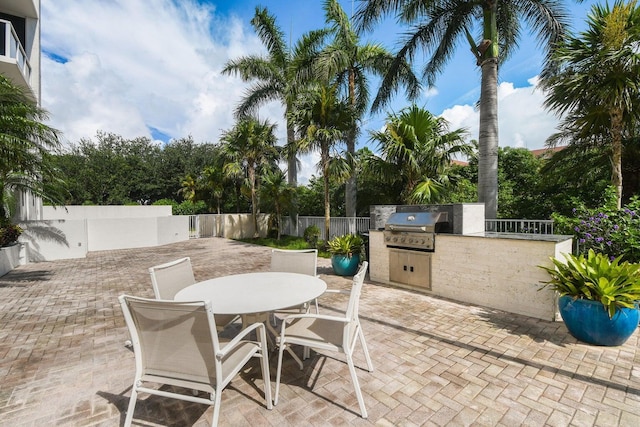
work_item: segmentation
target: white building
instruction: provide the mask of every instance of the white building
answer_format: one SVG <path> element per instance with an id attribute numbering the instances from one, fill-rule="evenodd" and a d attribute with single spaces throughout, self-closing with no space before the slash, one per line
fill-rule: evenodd
<path id="1" fill-rule="evenodd" d="M 13 83 L 26 88 L 28 93 L 41 105 L 41 56 L 40 33 L 40 0 L 0 0 L 0 73 L 10 79 Z M 42 201 L 27 193 L 19 194 L 19 204 L 16 220 L 30 220 L 42 218 Z"/>

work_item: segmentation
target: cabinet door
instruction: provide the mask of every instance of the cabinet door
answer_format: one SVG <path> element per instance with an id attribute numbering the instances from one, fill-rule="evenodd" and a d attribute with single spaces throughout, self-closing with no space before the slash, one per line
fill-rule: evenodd
<path id="1" fill-rule="evenodd" d="M 409 285 L 414 287 L 418 287 L 426 289 L 430 289 L 431 255 L 428 253 L 398 249 L 389 249 L 389 281 Z"/>
<path id="2" fill-rule="evenodd" d="M 430 254 L 424 253 L 410 253 L 408 256 L 408 271 L 407 280 L 409 285 L 427 289 L 431 289 L 430 282 L 430 275 L 431 265 L 430 267 L 431 258 Z"/>

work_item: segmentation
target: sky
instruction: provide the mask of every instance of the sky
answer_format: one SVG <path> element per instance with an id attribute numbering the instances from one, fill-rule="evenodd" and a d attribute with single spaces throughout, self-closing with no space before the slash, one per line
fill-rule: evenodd
<path id="1" fill-rule="evenodd" d="M 248 87 L 239 77 L 221 75 L 221 70 L 229 59 L 266 52 L 250 24 L 257 5 L 264 6 L 276 17 L 277 24 L 294 43 L 304 32 L 324 26 L 323 0 L 41 0 L 42 105 L 50 114 L 50 125 L 61 131 L 65 145 L 78 143 L 81 139 L 94 139 L 99 131 L 118 134 L 127 139 L 147 137 L 162 145 L 171 140 L 190 136 L 198 143 L 218 143 L 222 131 L 230 129 L 234 124 L 233 112 Z M 543 93 L 535 87 L 541 67 L 543 52 L 526 28 L 518 51 L 499 70 L 499 146 L 524 147 L 528 149 L 542 148 L 547 137 L 554 133 L 558 118 L 542 109 Z M 478 139 L 478 112 L 475 107 L 480 93 L 480 72 L 466 44 L 462 42 L 432 89 L 425 87 L 416 103 L 450 122 L 450 129 L 468 128 L 470 139 Z M 402 36 L 407 29 L 396 24 L 393 19 L 387 19 L 371 33 L 360 37 L 363 42 L 380 43 L 391 51 L 397 50 Z M 376 152 L 376 146 L 368 141 L 368 130 L 381 130 L 388 112 L 396 112 L 409 105 L 401 91 L 383 112 L 365 117 L 358 148 L 366 146 Z M 271 102 L 260 109 L 259 117 L 278 124 L 277 135 L 282 144 L 286 140 L 282 106 Z M 578 4 L 567 0 L 572 28 L 581 31 L 593 0 Z M 304 185 L 312 174 L 317 175 L 318 154 L 304 155 L 298 181 Z M 358 6 L 358 1 L 341 0 L 340 4 L 349 16 Z M 428 57 L 420 52 L 415 58 L 414 69 L 419 74 Z"/>

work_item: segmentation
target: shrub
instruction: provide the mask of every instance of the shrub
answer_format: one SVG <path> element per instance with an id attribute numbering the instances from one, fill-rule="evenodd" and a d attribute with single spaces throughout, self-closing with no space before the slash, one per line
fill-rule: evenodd
<path id="1" fill-rule="evenodd" d="M 640 300 L 640 264 L 621 262 L 619 257 L 609 260 L 605 254 L 597 253 L 590 249 L 586 257 L 582 254 L 577 256 L 570 254 L 564 254 L 565 261 L 552 257 L 553 267 L 539 266 L 550 274 L 551 279 L 545 283 L 544 287 L 557 291 L 562 296 L 566 295 L 571 297 L 601 302 L 611 318 L 619 307 L 635 308 L 638 300 Z"/>
<path id="2" fill-rule="evenodd" d="M 313 248 L 317 248 L 318 241 L 320 236 L 320 230 L 318 226 L 314 225 L 309 225 L 304 231 L 304 232 L 303 236 L 305 241 Z"/>
<path id="3" fill-rule="evenodd" d="M 559 227 L 558 231 L 562 233 L 573 234 L 577 244 L 577 254 L 587 254 L 590 249 L 607 255 L 611 259 L 620 256 L 624 261 L 635 262 L 640 262 L 640 198 L 634 196 L 629 203 L 621 209 L 606 207 L 595 209 L 573 208 L 574 217 L 554 217 Z"/>
<path id="4" fill-rule="evenodd" d="M 22 233 L 23 229 L 17 225 L 8 224 L 8 225 L 0 227 L 0 247 L 5 247 L 17 242 L 18 238 Z"/>

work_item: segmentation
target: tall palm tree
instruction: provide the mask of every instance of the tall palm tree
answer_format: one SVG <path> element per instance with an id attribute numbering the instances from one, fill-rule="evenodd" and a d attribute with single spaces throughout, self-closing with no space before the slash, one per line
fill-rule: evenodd
<path id="1" fill-rule="evenodd" d="M 398 74 L 401 59 L 412 60 L 417 50 L 421 47 L 432 54 L 422 73 L 430 87 L 434 84 L 437 76 L 452 57 L 459 40 L 467 40 L 481 70 L 481 91 L 479 103 L 480 116 L 479 131 L 479 161 L 478 194 L 479 201 L 485 203 L 485 214 L 487 218 L 495 218 L 497 214 L 498 104 L 497 97 L 498 65 L 504 62 L 518 46 L 518 42 L 524 23 L 536 33 L 542 45 L 548 46 L 562 36 L 567 19 L 567 13 L 560 0 L 481 0 L 472 2 L 463 0 L 440 1 L 418 0 L 364 0 L 356 16 L 361 28 L 371 28 L 383 15 L 394 14 L 401 23 L 413 25 L 412 29 L 402 41 L 402 46 L 382 82 L 383 86 Z M 480 43 L 476 42 L 471 33 L 476 28 L 481 29 Z"/>
<path id="2" fill-rule="evenodd" d="M 562 132 L 551 137 L 551 142 L 566 139 L 577 145 L 608 145 L 612 170 L 611 183 L 616 189 L 618 209 L 622 202 L 622 162 L 623 140 L 633 134 L 640 118 L 640 10 L 635 0 L 626 4 L 621 0 L 616 0 L 612 8 L 608 5 L 594 5 L 588 18 L 588 29 L 576 36 L 570 34 L 553 50 L 542 76 L 542 87 L 548 90 L 544 105 L 559 114 L 566 114 L 560 126 Z"/>
<path id="3" fill-rule="evenodd" d="M 413 105 L 395 114 L 388 114 L 384 130 L 370 133 L 372 142 L 377 142 L 381 156 L 368 159 L 368 167 L 388 182 L 392 190 L 399 195 L 401 203 L 427 203 L 437 200 L 438 195 L 448 182 L 451 163 L 456 154 L 468 155 L 472 153 L 474 146 L 465 142 L 466 130 L 459 129 L 449 132 L 447 122 L 444 118 L 435 116 L 425 109 Z"/>
<path id="4" fill-rule="evenodd" d="M 383 76 L 394 60 L 394 56 L 381 45 L 369 43 L 362 44 L 350 20 L 337 0 L 324 0 L 324 6 L 326 21 L 334 40 L 318 56 L 318 65 L 321 72 L 321 78 L 327 80 L 335 78 L 339 85 L 346 90 L 351 107 L 355 113 L 353 125 L 347 134 L 346 142 L 348 157 L 352 159 L 355 154 L 355 146 L 358 133 L 358 121 L 362 119 L 369 102 L 368 74 L 372 73 L 376 75 Z M 399 73 L 393 81 L 379 93 L 372 105 L 372 110 L 376 111 L 386 104 L 391 96 L 396 90 L 399 84 L 404 84 L 407 90 L 407 96 L 412 99 L 417 96 L 420 85 L 407 62 L 401 62 L 399 69 Z M 355 173 L 352 173 L 346 183 L 345 198 L 346 216 L 351 217 L 356 216 L 356 206 L 357 190 Z"/>
<path id="5" fill-rule="evenodd" d="M 250 193 L 252 216 L 254 224 L 254 238 L 259 236 L 257 219 L 258 209 L 258 186 L 257 177 L 261 170 L 273 166 L 278 156 L 278 151 L 275 146 L 276 138 L 274 134 L 276 124 L 270 124 L 267 120 L 261 121 L 255 118 L 247 116 L 239 120 L 232 129 L 223 132 L 221 139 L 223 152 L 226 160 L 224 168 L 226 175 L 232 177 L 244 176 Z"/>
<path id="6" fill-rule="evenodd" d="M 262 183 L 260 192 L 263 202 L 269 204 L 275 212 L 277 227 L 277 240 L 280 240 L 281 235 L 282 213 L 292 203 L 295 192 L 295 188 L 287 184 L 285 174 L 279 169 L 271 171 L 266 171 L 262 178 Z"/>
<path id="7" fill-rule="evenodd" d="M 48 119 L 48 113 L 37 105 L 22 89 L 0 74 L 0 225 L 8 223 L 14 211 L 14 196 L 17 191 L 26 191 L 55 205 L 63 205 L 65 186 L 51 159 L 51 154 L 60 150 L 59 132 L 43 123 Z"/>
<path id="8" fill-rule="evenodd" d="M 339 97 L 336 85 L 318 83 L 302 94 L 297 102 L 294 112 L 291 117 L 297 128 L 300 136 L 301 149 L 305 151 L 320 150 L 320 169 L 322 173 L 324 186 L 325 236 L 326 241 L 330 238 L 330 196 L 329 189 L 331 154 L 331 149 L 339 142 L 345 140 L 347 132 L 353 122 L 354 113 L 347 101 Z"/>
<path id="9" fill-rule="evenodd" d="M 223 167 L 223 165 L 214 164 L 208 166 L 203 169 L 200 185 L 210 197 L 210 201 L 209 206 L 211 211 L 212 210 L 213 203 L 215 199 L 216 214 L 221 214 L 221 203 L 225 187 L 225 177 Z"/>
<path id="10" fill-rule="evenodd" d="M 279 101 L 283 104 L 286 123 L 287 141 L 288 181 L 291 186 L 297 186 L 297 149 L 293 124 L 289 118 L 298 92 L 310 76 L 309 67 L 310 62 L 324 42 L 325 32 L 321 30 L 309 32 L 302 37 L 293 48 L 287 46 L 285 35 L 276 23 L 275 17 L 268 12 L 266 8 L 256 7 L 255 15 L 251 23 L 268 52 L 266 56 L 252 55 L 230 60 L 225 66 L 221 73 L 239 75 L 243 81 L 253 81 L 244 98 L 236 109 L 236 117 L 240 118 L 248 114 L 254 114 L 261 105 L 273 101 Z M 294 209 L 291 213 L 293 223 L 297 225 L 297 214 Z"/>

